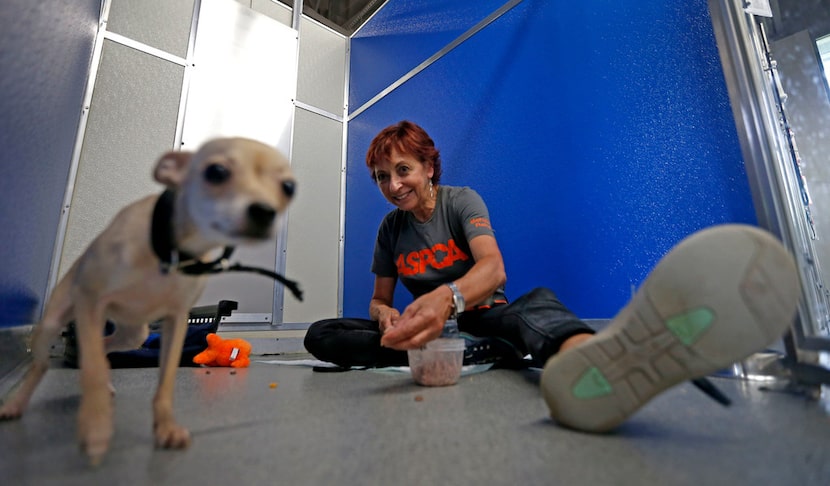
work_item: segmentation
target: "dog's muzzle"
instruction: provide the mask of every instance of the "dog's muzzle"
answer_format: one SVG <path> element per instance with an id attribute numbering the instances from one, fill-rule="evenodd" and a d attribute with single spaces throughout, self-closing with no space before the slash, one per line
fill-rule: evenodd
<path id="1" fill-rule="evenodd" d="M 244 236 L 255 238 L 268 238 L 271 232 L 271 228 L 278 212 L 270 206 L 262 203 L 253 203 L 248 208 L 247 213 L 246 226 L 243 232 Z"/>
<path id="2" fill-rule="evenodd" d="M 153 250 L 160 262 L 159 269 L 162 274 L 167 274 L 172 271 L 178 271 L 187 275 L 201 275 L 222 273 L 231 271 L 240 272 L 251 272 L 270 277 L 285 285 L 298 300 L 302 301 L 302 291 L 297 283 L 277 273 L 267 269 L 245 266 L 237 263 L 231 264 L 229 260 L 234 250 L 233 246 L 226 246 L 221 256 L 213 261 L 203 262 L 191 255 L 179 252 L 174 236 L 172 221 L 173 203 L 175 199 L 175 192 L 169 188 L 161 194 L 156 203 L 153 211 L 150 236 L 151 243 Z M 258 221 L 249 225 L 253 227 L 264 226 L 264 231 L 267 236 L 278 212 L 267 205 L 256 203 L 250 206 L 248 212 L 249 219 Z M 262 228 L 257 232 L 263 232 Z"/>

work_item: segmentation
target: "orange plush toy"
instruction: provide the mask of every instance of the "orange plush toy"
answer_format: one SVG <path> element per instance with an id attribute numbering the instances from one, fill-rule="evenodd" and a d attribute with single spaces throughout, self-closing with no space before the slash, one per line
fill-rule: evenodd
<path id="1" fill-rule="evenodd" d="M 225 367 L 244 368 L 250 366 L 250 361 L 249 357 L 253 346 L 248 342 L 242 339 L 224 339 L 213 333 L 209 333 L 207 337 L 208 348 L 193 358 L 193 363 L 214 367 Z"/>

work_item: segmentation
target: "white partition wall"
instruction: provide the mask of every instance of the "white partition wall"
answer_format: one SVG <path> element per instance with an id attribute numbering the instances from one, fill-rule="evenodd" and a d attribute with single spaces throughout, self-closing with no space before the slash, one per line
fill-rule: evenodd
<path id="1" fill-rule="evenodd" d="M 151 180 L 151 169 L 158 156 L 169 149 L 193 149 L 207 138 L 219 135 L 240 135 L 260 139 L 281 149 L 290 159 L 299 179 L 297 195 L 277 241 L 250 249 L 238 249 L 234 259 L 246 264 L 274 269 L 301 283 L 306 301 L 299 302 L 265 276 L 237 274 L 212 277 L 200 305 L 223 299 L 239 300 L 240 307 L 228 323 L 280 326 L 283 322 L 304 323 L 337 315 L 340 304 L 341 194 L 343 158 L 343 120 L 347 38 L 303 17 L 299 29 L 291 28 L 291 9 L 270 0 L 239 1 L 229 0 L 109 0 L 104 2 L 103 16 L 88 86 L 89 111 L 82 119 L 76 160 L 77 175 L 69 183 L 71 202 L 59 240 L 56 273 L 62 275 L 93 238 L 109 222 L 119 208 L 137 198 L 163 189 Z"/>
<path id="2" fill-rule="evenodd" d="M 259 140 L 275 147 L 288 157 L 291 152 L 291 135 L 294 111 L 293 102 L 296 90 L 297 52 L 297 31 L 231 0 L 201 1 L 194 49 L 192 73 L 188 85 L 183 127 L 182 149 L 195 150 L 205 141 L 216 136 L 242 136 Z M 239 301 L 239 311 L 234 318 L 253 323 L 281 322 L 281 303 L 283 299 L 283 288 L 267 278 L 250 274 L 235 273 L 212 276 L 199 304 L 206 305 L 225 299 Z M 276 241 L 270 241 L 251 247 L 238 247 L 234 258 L 246 264 L 282 271 L 282 262 L 277 261 L 277 254 L 284 238 L 282 231 Z"/>

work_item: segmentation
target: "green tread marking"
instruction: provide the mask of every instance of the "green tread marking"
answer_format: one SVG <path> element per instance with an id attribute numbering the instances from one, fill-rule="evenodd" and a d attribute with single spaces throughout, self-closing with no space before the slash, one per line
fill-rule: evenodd
<path id="1" fill-rule="evenodd" d="M 710 327 L 714 320 L 714 314 L 710 309 L 704 308 L 698 308 L 691 311 L 672 317 L 666 321 L 666 325 L 671 332 L 682 342 L 687 346 L 693 344 L 701 335 L 705 331 Z"/>
<path id="2" fill-rule="evenodd" d="M 573 395 L 577 398 L 584 399 L 589 399 L 611 394 L 613 391 L 612 387 L 608 381 L 596 367 L 590 367 L 580 378 L 572 390 Z"/>

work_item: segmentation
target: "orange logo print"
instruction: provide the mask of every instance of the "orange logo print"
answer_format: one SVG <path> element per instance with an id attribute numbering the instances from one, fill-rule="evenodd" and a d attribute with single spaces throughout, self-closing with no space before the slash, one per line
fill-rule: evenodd
<path id="1" fill-rule="evenodd" d="M 492 230 L 490 222 L 488 219 L 480 217 L 476 217 L 478 218 L 472 218 L 469 222 L 476 227 L 484 227 Z"/>
<path id="2" fill-rule="evenodd" d="M 424 273 L 428 266 L 438 269 L 449 267 L 456 261 L 465 261 L 470 257 L 459 248 L 451 238 L 446 244 L 440 243 L 434 245 L 433 247 L 411 252 L 405 256 L 401 253 L 396 260 L 398 272 L 400 276 L 412 276 Z"/>

